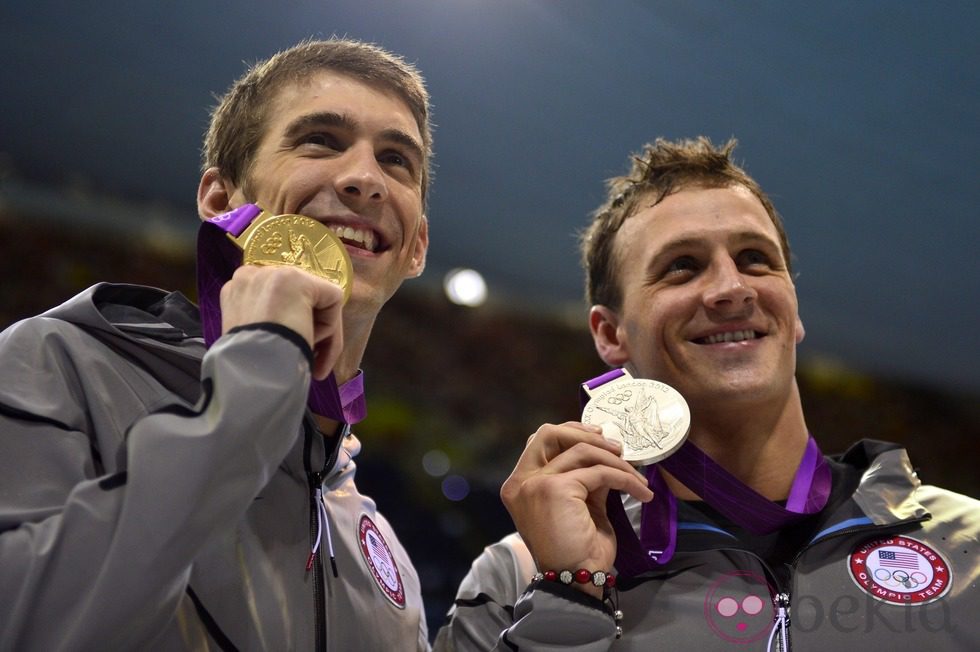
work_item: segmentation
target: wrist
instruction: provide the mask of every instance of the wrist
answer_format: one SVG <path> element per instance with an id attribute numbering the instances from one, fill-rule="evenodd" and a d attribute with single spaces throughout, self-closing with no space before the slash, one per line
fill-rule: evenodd
<path id="1" fill-rule="evenodd" d="M 622 624 L 623 614 L 619 609 L 615 575 L 605 571 L 591 571 L 584 569 L 572 571 L 566 569 L 557 571 L 551 570 L 534 573 L 529 589 L 541 589 L 584 604 L 589 604 L 609 614 L 615 623 L 617 640 L 622 636 Z M 573 595 L 581 596 L 575 600 Z"/>
<path id="2" fill-rule="evenodd" d="M 609 595 L 610 591 L 615 588 L 615 575 L 602 570 L 592 571 L 581 568 L 575 571 L 566 569 L 558 570 L 547 570 L 537 573 L 532 577 L 532 581 L 556 582 L 576 589 L 600 600 L 605 600 Z"/>

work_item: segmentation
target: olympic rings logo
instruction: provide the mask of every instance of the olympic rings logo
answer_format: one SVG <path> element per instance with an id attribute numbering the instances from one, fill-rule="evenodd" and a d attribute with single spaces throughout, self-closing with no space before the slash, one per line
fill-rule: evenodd
<path id="1" fill-rule="evenodd" d="M 628 389 L 611 396 L 606 399 L 607 403 L 614 405 L 619 405 L 628 402 L 632 397 L 632 390 Z"/>
<path id="2" fill-rule="evenodd" d="M 894 587 L 901 586 L 908 590 L 914 589 L 926 583 L 927 579 L 926 575 L 917 571 L 910 574 L 904 570 L 898 569 L 891 571 L 885 568 L 879 568 L 873 571 L 874 579 L 885 586 Z"/>

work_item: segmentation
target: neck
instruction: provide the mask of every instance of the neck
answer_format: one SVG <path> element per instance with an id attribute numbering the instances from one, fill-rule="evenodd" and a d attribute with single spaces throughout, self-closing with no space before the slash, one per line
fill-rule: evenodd
<path id="1" fill-rule="evenodd" d="M 353 378 L 359 370 L 375 319 L 376 314 L 366 318 L 356 315 L 352 311 L 344 313 L 344 347 L 334 366 L 333 372 L 338 385 L 342 385 Z M 324 435 L 330 437 L 336 432 L 338 422 L 320 415 L 316 415 L 317 424 Z"/>
<path id="2" fill-rule="evenodd" d="M 757 406 L 738 406 L 728 409 L 715 407 L 711 410 L 700 410 L 692 404 L 692 424 L 689 439 L 707 455 L 748 486 L 770 500 L 782 500 L 787 498 L 809 436 L 804 419 L 797 385 L 794 379 L 791 390 L 784 401 L 776 407 Z M 665 471 L 664 477 L 672 492 L 681 500 L 698 500 L 697 496 Z"/>
<path id="3" fill-rule="evenodd" d="M 360 367 L 378 313 L 374 310 L 369 314 L 359 314 L 352 305 L 353 301 L 345 307 L 343 317 L 343 349 L 334 366 L 333 371 L 339 385 L 345 383 L 355 376 Z"/>

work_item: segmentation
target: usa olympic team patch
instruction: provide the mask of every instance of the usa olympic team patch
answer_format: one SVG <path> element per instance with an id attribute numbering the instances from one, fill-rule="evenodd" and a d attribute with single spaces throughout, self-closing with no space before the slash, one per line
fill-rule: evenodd
<path id="1" fill-rule="evenodd" d="M 404 588 L 399 570 L 389 547 L 374 522 L 366 515 L 362 515 L 359 522 L 358 531 L 358 537 L 362 554 L 379 588 L 392 604 L 400 608 L 405 609 L 406 600 Z"/>
<path id="2" fill-rule="evenodd" d="M 887 603 L 897 605 L 913 605 L 926 604 L 937 600 L 947 593 L 951 585 L 952 575 L 947 561 L 931 547 L 917 540 L 903 536 L 891 536 L 872 540 L 859 545 L 848 557 L 848 565 L 852 579 L 871 596 Z"/>

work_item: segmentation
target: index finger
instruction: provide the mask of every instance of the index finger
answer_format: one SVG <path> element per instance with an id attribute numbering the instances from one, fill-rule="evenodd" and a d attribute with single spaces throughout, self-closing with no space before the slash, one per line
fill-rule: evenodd
<path id="1" fill-rule="evenodd" d="M 618 456 L 622 454 L 622 447 L 618 442 L 604 438 L 600 426 L 573 421 L 569 421 L 559 425 L 545 424 L 529 437 L 524 452 L 518 462 L 518 469 L 525 462 L 542 466 L 562 453 L 580 443 L 589 444 L 608 451 Z"/>

